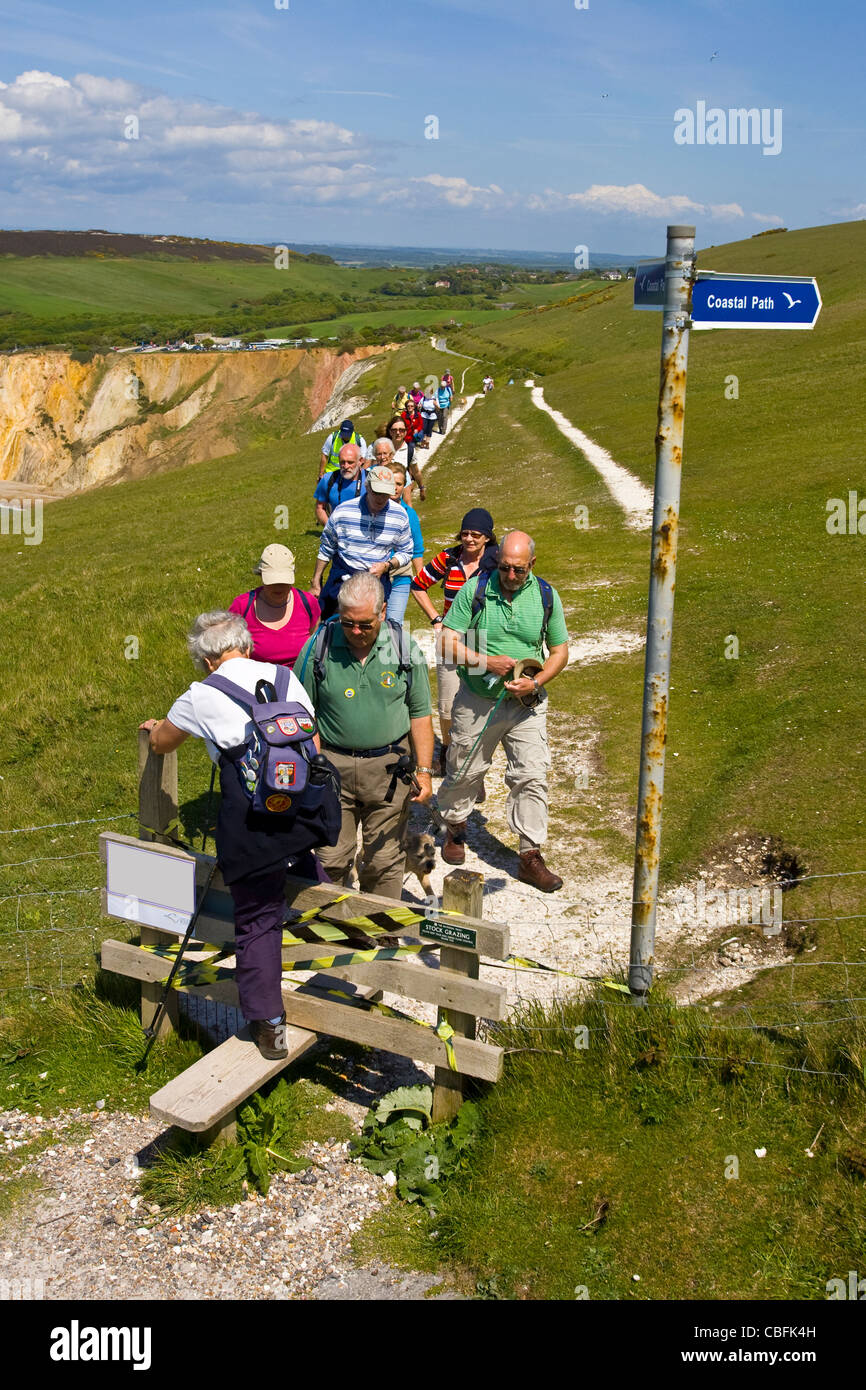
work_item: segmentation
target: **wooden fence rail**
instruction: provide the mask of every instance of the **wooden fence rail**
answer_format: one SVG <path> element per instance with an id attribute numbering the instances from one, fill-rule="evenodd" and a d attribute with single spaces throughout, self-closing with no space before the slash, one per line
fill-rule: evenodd
<path id="1" fill-rule="evenodd" d="M 451 1117 L 462 1102 L 467 1077 L 495 1082 L 502 1074 L 503 1049 L 476 1040 L 477 1018 L 501 1019 L 505 1013 L 505 988 L 479 979 L 479 957 L 508 958 L 508 927 L 482 920 L 483 876 L 456 869 L 445 877 L 441 912 L 392 899 L 290 877 L 285 888 L 288 908 L 316 912 L 306 926 L 314 941 L 283 945 L 284 968 L 296 961 L 316 961 L 314 971 L 284 973 L 282 991 L 287 1020 L 288 1058 L 264 1060 L 244 1027 L 150 1097 L 153 1116 L 213 1140 L 233 1138 L 236 1109 L 247 1097 L 327 1035 L 394 1052 L 435 1066 L 433 1119 Z M 186 957 L 188 971 L 219 956 L 218 978 L 199 983 L 182 979 L 159 1026 L 160 1037 L 178 1025 L 178 992 L 236 1007 L 233 904 L 212 857 L 173 843 L 178 819 L 177 754 L 151 754 L 146 732 L 139 732 L 139 839 L 108 832 L 100 836 L 100 854 L 106 866 L 103 912 L 139 925 L 139 944 L 110 939 L 102 944 L 102 968 L 140 981 L 142 1024 L 150 1024 L 172 963 L 164 950 L 182 939 L 192 910 L 210 880 Z M 339 960 L 356 952 L 359 931 L 373 943 L 383 932 L 416 950 L 407 959 Z M 407 1017 L 395 1017 L 378 1006 L 383 993 L 438 1006 L 436 1027 L 414 1020 L 410 1003 Z"/>

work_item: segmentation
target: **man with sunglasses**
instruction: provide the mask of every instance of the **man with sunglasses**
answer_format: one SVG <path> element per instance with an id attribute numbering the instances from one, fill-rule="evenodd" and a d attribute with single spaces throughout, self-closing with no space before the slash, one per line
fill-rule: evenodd
<path id="1" fill-rule="evenodd" d="M 420 805 L 432 797 L 432 760 L 434 741 L 430 687 L 426 664 L 417 647 L 386 626 L 386 598 L 379 578 L 367 571 L 348 578 L 339 591 L 337 618 L 327 625 L 327 639 L 320 642 L 317 662 L 316 635 L 309 639 L 295 663 L 295 671 L 314 705 L 323 749 L 341 775 L 342 827 L 338 843 L 319 852 L 321 862 L 332 881 L 346 885 L 356 857 L 358 824 L 362 831 L 361 890 L 400 899 L 405 865 L 405 836 L 411 800 Z"/>
<path id="2" fill-rule="evenodd" d="M 501 743 L 506 754 L 507 816 L 509 827 L 519 838 L 519 879 L 549 893 L 562 887 L 562 879 L 548 869 L 540 851 L 547 839 L 549 754 L 546 725 L 547 694 L 544 688 L 568 663 L 568 634 L 559 595 L 547 585 L 550 603 L 546 610 L 544 589 L 534 574 L 535 544 L 527 534 L 513 529 L 501 541 L 497 570 L 486 580 L 481 605 L 473 603 L 480 580 L 475 576 L 462 586 L 441 625 L 443 658 L 457 663 L 460 683 L 453 705 L 447 775 L 438 793 L 438 807 L 448 829 L 441 855 L 448 864 L 464 863 L 466 820 L 477 802 L 496 747 Z M 528 658 L 542 663 L 534 675 L 512 676 L 514 666 Z"/>

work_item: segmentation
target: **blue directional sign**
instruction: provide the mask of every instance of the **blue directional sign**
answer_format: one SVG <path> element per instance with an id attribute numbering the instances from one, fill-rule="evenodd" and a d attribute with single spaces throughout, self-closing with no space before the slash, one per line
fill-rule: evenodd
<path id="1" fill-rule="evenodd" d="M 665 295 L 665 260 L 639 263 L 635 275 L 633 308 L 643 310 L 663 310 Z"/>
<path id="2" fill-rule="evenodd" d="M 816 323 L 822 304 L 816 280 L 812 278 L 739 274 L 698 270 L 692 292 L 691 327 L 697 330 L 722 329 L 812 329 Z"/>

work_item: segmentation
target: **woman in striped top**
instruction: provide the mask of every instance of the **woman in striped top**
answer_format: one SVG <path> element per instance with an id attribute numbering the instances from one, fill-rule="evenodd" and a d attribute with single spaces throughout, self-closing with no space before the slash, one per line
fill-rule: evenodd
<path id="1" fill-rule="evenodd" d="M 441 551 L 417 573 L 411 584 L 411 593 L 434 626 L 439 626 L 463 584 L 480 570 L 495 568 L 499 556 L 492 516 L 484 508 L 473 508 L 464 517 L 456 539 L 458 544 Z M 451 709 L 459 684 L 456 667 L 443 661 L 437 641 L 437 677 L 438 709 L 441 733 L 440 773 L 444 776 L 447 750 L 450 741 Z M 436 583 L 442 583 L 444 597 L 443 614 L 439 615 L 426 592 Z"/>

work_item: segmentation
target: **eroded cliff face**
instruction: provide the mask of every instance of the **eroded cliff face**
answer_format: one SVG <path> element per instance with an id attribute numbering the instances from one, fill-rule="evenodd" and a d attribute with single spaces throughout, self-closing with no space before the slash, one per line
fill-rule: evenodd
<path id="1" fill-rule="evenodd" d="M 350 365 L 383 350 L 375 347 L 340 355 L 324 349 L 311 351 L 285 349 L 268 352 L 111 354 L 82 365 L 62 351 L 24 353 L 0 357 L 0 480 L 71 492 L 229 454 L 239 447 L 250 420 L 273 411 L 285 393 L 300 393 L 297 403 L 299 425 L 305 430 L 322 411 L 341 376 Z"/>

